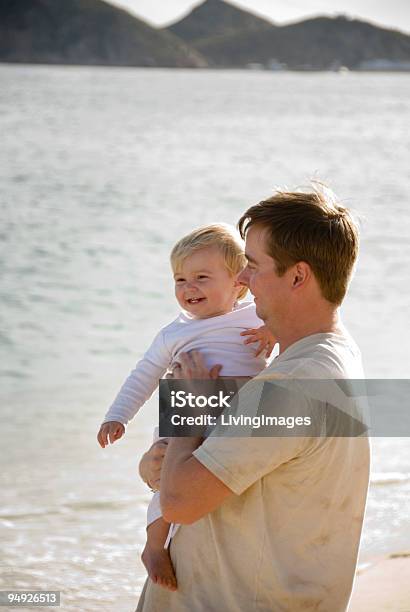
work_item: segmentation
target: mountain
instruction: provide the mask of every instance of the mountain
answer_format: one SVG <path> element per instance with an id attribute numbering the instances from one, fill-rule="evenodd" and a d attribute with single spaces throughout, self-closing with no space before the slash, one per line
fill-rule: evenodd
<path id="1" fill-rule="evenodd" d="M 394 63 L 410 64 L 410 36 L 394 30 L 381 28 L 366 22 L 341 16 L 333 18 L 327 17 L 319 17 L 284 26 L 276 26 L 238 9 L 220 0 L 206 0 L 203 4 L 193 10 L 188 16 L 171 26 L 171 30 L 200 52 L 207 60 L 210 66 L 219 67 L 243 67 L 249 64 L 276 65 L 284 64 L 291 69 L 325 70 L 343 66 L 353 69 L 382 60 Z M 252 23 L 252 18 L 258 20 Z"/>
<path id="2" fill-rule="evenodd" d="M 204 39 L 235 34 L 246 31 L 256 32 L 275 27 L 272 23 L 264 19 L 258 17 L 221 0 L 207 0 L 196 7 L 185 17 L 167 28 L 171 32 L 189 44 L 198 44 Z"/>
<path id="3" fill-rule="evenodd" d="M 7 62 L 128 66 L 201 67 L 208 65 L 206 60 L 197 52 L 170 32 L 156 29 L 125 11 L 114 7 L 101 0 L 0 0 L 0 61 Z"/>
<path id="4" fill-rule="evenodd" d="M 410 69 L 410 36 L 400 32 L 379 27 L 366 22 L 342 17 L 319 17 L 284 26 L 278 26 L 221 0 L 206 0 L 181 20 L 166 29 L 157 29 L 138 18 L 101 0 L 0 0 L 0 61 L 7 62 L 161 67 L 227 67 L 238 68 L 253 64 L 278 68 L 285 64 L 289 69 L 324 70 L 345 66 L 351 69 Z"/>

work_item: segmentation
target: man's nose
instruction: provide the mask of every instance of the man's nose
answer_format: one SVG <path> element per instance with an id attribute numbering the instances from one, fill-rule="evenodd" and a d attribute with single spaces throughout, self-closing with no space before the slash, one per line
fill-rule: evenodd
<path id="1" fill-rule="evenodd" d="M 239 283 L 245 285 L 245 286 L 249 286 L 249 278 L 250 276 L 248 266 L 246 266 L 239 275 L 237 279 Z"/>

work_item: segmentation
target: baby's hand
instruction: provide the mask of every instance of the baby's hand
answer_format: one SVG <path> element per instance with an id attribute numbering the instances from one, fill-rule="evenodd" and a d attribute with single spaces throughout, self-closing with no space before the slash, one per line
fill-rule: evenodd
<path id="1" fill-rule="evenodd" d="M 125 427 L 122 423 L 114 421 L 110 421 L 102 424 L 98 433 L 97 439 L 101 447 L 104 448 L 110 443 L 112 444 L 123 436 L 125 431 Z"/>
<path id="2" fill-rule="evenodd" d="M 266 351 L 266 357 L 269 357 L 277 341 L 273 335 L 265 325 L 258 328 L 249 329 L 241 332 L 241 336 L 251 336 L 245 340 L 243 344 L 248 344 L 252 343 L 259 342 L 259 346 L 256 350 L 255 355 L 256 356 L 260 355 L 263 351 Z"/>

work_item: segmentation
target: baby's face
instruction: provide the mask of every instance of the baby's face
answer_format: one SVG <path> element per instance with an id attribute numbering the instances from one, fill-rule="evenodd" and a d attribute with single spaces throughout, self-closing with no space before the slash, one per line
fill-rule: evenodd
<path id="1" fill-rule="evenodd" d="M 181 307 L 196 318 L 207 318 L 225 314 L 233 309 L 240 287 L 235 277 L 232 277 L 226 268 L 223 258 L 216 246 L 204 248 L 194 252 L 183 261 L 179 270 L 174 274 L 175 284 L 175 295 Z"/>

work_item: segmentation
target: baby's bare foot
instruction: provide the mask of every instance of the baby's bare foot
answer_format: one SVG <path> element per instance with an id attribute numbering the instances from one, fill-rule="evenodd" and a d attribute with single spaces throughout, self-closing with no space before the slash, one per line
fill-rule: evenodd
<path id="1" fill-rule="evenodd" d="M 172 591 L 177 590 L 177 581 L 168 550 L 162 548 L 154 549 L 147 544 L 146 545 L 141 557 L 150 578 L 153 582 Z"/>

